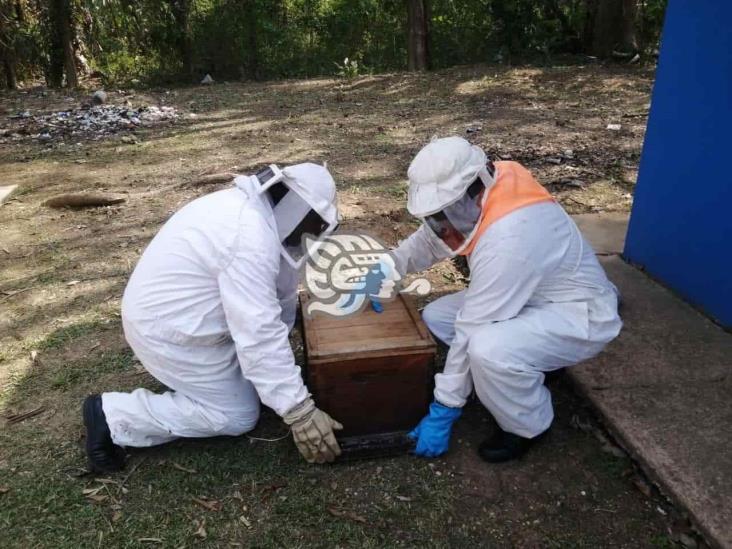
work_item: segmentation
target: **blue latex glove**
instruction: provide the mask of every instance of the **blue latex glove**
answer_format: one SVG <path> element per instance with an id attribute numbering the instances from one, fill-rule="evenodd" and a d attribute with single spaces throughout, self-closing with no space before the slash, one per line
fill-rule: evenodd
<path id="1" fill-rule="evenodd" d="M 423 418 L 415 429 L 407 435 L 417 442 L 414 454 L 424 457 L 436 457 L 447 452 L 453 423 L 461 416 L 462 408 L 451 408 L 434 401 L 430 406 L 428 415 Z"/>
<path id="2" fill-rule="evenodd" d="M 371 299 L 371 305 L 373 310 L 377 313 L 382 313 L 384 310 L 383 305 L 378 301 L 372 298 Z"/>

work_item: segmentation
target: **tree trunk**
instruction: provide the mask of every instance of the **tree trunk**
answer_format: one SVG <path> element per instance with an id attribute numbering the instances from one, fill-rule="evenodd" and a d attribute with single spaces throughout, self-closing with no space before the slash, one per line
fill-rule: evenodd
<path id="1" fill-rule="evenodd" d="M 429 11 L 428 0 L 407 0 L 408 22 L 408 70 L 413 71 L 426 71 L 429 67 Z"/>
<path id="2" fill-rule="evenodd" d="M 48 85 L 52 87 L 61 87 L 65 73 L 67 87 L 78 87 L 78 80 L 73 43 L 74 33 L 71 0 L 50 0 L 48 11 L 48 19 L 47 23 L 50 37 L 49 65 L 47 75 Z"/>
<path id="3" fill-rule="evenodd" d="M 66 80 L 65 84 L 67 88 L 78 88 L 78 77 L 74 44 L 74 36 L 70 2 L 71 1 L 67 0 L 64 3 L 64 20 L 60 22 L 62 25 L 62 37 L 64 64 L 64 69 Z"/>
<path id="4" fill-rule="evenodd" d="M 592 37 L 591 48 L 592 53 L 601 57 L 610 57 L 614 51 L 626 53 L 635 53 L 638 49 L 636 34 L 635 22 L 637 11 L 637 0 L 597 0 L 596 9 L 591 33 Z"/>
<path id="5" fill-rule="evenodd" d="M 622 5 L 623 13 L 622 46 L 622 51 L 635 54 L 639 51 L 637 33 L 638 4 L 638 0 L 623 0 Z"/>
<path id="6" fill-rule="evenodd" d="M 184 74 L 189 78 L 193 78 L 193 46 L 191 36 L 190 22 L 191 0 L 172 0 L 171 6 L 179 34 L 177 38 L 177 46 L 181 60 Z"/>
<path id="7" fill-rule="evenodd" d="M 15 67 L 15 60 L 9 56 L 10 50 L 3 51 L 3 68 L 5 76 L 6 84 L 7 89 L 17 89 L 17 77 Z"/>
<path id="8" fill-rule="evenodd" d="M 0 6 L 0 60 L 2 60 L 2 66 L 6 87 L 10 89 L 17 89 L 16 63 L 16 54 L 14 46 L 14 33 L 11 27 L 12 16 L 10 8 L 7 4 L 3 3 Z"/>

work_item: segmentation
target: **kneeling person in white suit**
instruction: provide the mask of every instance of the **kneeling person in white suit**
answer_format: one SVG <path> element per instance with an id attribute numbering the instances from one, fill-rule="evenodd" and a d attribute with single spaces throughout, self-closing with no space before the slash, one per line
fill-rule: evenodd
<path id="1" fill-rule="evenodd" d="M 127 285 L 122 302 L 122 320 L 127 341 L 147 371 L 172 390 L 159 395 L 141 388 L 129 393 L 111 392 L 86 398 L 82 411 L 87 431 L 86 450 L 92 470 L 103 472 L 120 469 L 124 463 L 124 446 L 139 447 L 158 445 L 180 437 L 238 436 L 254 428 L 259 418 L 260 401 L 276 411 L 291 428 L 297 447 L 308 462 L 332 461 L 341 453 L 332 430 L 343 427 L 315 406 L 302 379 L 287 338 L 296 318 L 298 270 L 305 256 L 302 244 L 304 234 L 322 238 L 337 226 L 336 185 L 326 168 L 313 164 L 299 164 L 281 170 L 274 165 L 254 176 L 238 176 L 233 187 L 196 199 L 171 217 L 145 250 Z"/>
<path id="2" fill-rule="evenodd" d="M 617 311 L 617 290 L 608 280 L 593 251 L 572 220 L 523 166 L 514 162 L 490 162 L 483 151 L 459 137 L 434 140 L 420 151 L 409 167 L 408 210 L 424 224 L 393 252 L 401 273 L 424 270 L 442 259 L 459 254 L 467 256 L 471 275 L 467 289 L 437 299 L 424 308 L 423 319 L 434 335 L 450 347 L 443 372 L 435 377 L 434 401 L 428 414 L 412 432 L 418 456 L 435 457 L 447 451 L 451 429 L 473 388 L 481 402 L 497 420 L 499 429 L 479 447 L 480 456 L 488 462 L 506 461 L 521 456 L 552 424 L 553 412 L 550 393 L 544 385 L 544 373 L 576 364 L 597 355 L 619 333 L 622 324 Z"/>

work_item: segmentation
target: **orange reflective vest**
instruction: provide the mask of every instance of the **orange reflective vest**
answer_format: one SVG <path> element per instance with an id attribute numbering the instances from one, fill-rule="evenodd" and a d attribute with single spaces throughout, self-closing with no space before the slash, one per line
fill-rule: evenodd
<path id="1" fill-rule="evenodd" d="M 530 172 L 519 163 L 511 161 L 497 161 L 495 165 L 497 177 L 494 186 L 489 189 L 487 198 L 484 204 L 479 227 L 471 241 L 459 255 L 470 255 L 480 237 L 491 224 L 514 211 L 527 206 L 542 202 L 555 201 L 550 193 L 534 178 Z"/>

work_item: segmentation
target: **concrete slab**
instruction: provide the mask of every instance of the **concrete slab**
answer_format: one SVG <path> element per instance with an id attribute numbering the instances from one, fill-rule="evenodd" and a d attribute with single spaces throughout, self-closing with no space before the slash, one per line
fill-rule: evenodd
<path id="1" fill-rule="evenodd" d="M 606 270 L 623 295 L 622 315 L 625 327 L 620 335 L 599 357 L 570 369 L 570 377 L 604 417 L 610 429 L 669 497 L 688 511 L 694 522 L 713 545 L 732 548 L 732 398 L 732 336 L 661 286 L 616 256 L 600 258 Z"/>
<path id="2" fill-rule="evenodd" d="M 11 185 L 9 186 L 0 186 L 0 204 L 4 203 L 8 199 L 9 199 L 12 193 L 17 189 L 17 185 Z"/>
<path id="3" fill-rule="evenodd" d="M 621 212 L 605 212 L 607 213 L 584 214 L 578 214 L 572 216 L 580 230 L 593 247 L 597 254 L 619 254 L 623 252 L 628 225 L 629 214 Z"/>

